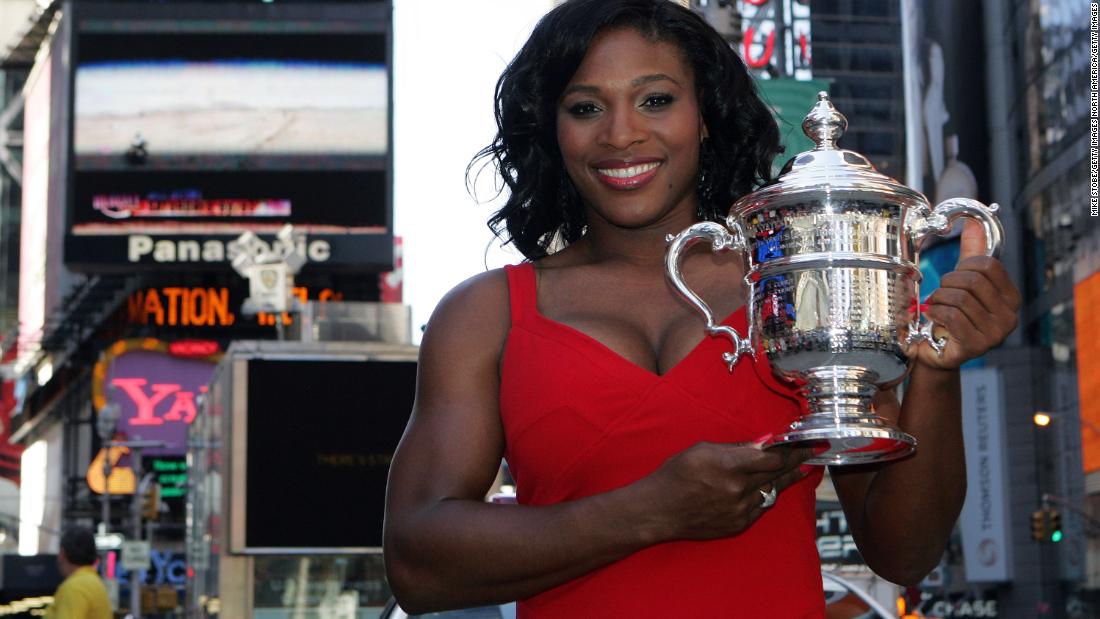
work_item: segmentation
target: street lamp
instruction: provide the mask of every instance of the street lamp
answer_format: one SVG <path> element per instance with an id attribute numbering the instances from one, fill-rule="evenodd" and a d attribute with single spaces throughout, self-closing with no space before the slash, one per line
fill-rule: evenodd
<path id="1" fill-rule="evenodd" d="M 115 431 L 121 414 L 119 405 L 113 401 L 108 401 L 106 405 L 99 411 L 97 421 L 97 433 L 101 440 L 105 442 L 111 441 Z"/>
<path id="2" fill-rule="evenodd" d="M 1048 427 L 1054 420 L 1065 419 L 1061 414 L 1042 411 L 1038 411 L 1033 414 L 1033 424 L 1039 427 Z M 1077 420 L 1082 428 L 1086 428 L 1100 436 L 1100 425 L 1084 417 L 1078 417 Z"/>
<path id="3" fill-rule="evenodd" d="M 96 428 L 104 453 L 103 465 L 104 475 L 104 487 L 102 495 L 102 514 L 101 533 L 106 534 L 109 528 L 110 516 L 110 479 L 112 467 L 110 453 L 111 444 L 121 415 L 120 406 L 110 399 L 98 412 L 96 423 Z"/>

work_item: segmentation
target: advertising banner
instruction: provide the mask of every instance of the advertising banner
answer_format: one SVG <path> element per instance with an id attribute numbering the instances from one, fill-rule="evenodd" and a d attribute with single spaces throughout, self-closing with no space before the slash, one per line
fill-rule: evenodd
<path id="1" fill-rule="evenodd" d="M 976 618 L 989 619 L 995 619 L 1001 616 L 998 600 L 998 592 L 994 590 L 959 592 L 949 594 L 939 593 L 926 593 L 921 598 L 912 608 L 906 609 L 910 612 L 904 617 L 919 617 L 930 619 Z"/>
<path id="2" fill-rule="evenodd" d="M 52 64 L 50 55 L 45 55 L 35 66 L 24 87 L 23 158 L 23 182 L 21 188 L 19 280 L 18 324 L 19 329 L 18 344 L 23 347 L 40 338 L 49 301 L 47 294 L 47 235 L 49 207 L 50 167 L 51 129 L 51 100 Z"/>
<path id="3" fill-rule="evenodd" d="M 1079 281 L 1074 287 L 1075 326 L 1077 370 L 1077 385 L 1079 409 L 1082 425 L 1088 430 L 1081 433 L 1081 438 L 1083 453 L 1083 471 L 1088 474 L 1100 470 L 1100 322 L 1090 315 L 1088 308 L 1098 307 L 1100 300 L 1100 270 Z"/>
<path id="4" fill-rule="evenodd" d="M 836 573 L 866 573 L 868 569 L 861 556 L 848 526 L 847 519 L 839 502 L 818 501 L 816 505 L 816 544 L 823 569 Z"/>
<path id="5" fill-rule="evenodd" d="M 981 3 L 961 3 L 948 0 L 903 0 L 901 4 L 905 81 L 906 163 L 905 184 L 925 194 L 933 206 L 949 198 L 970 198 L 989 203 L 989 190 L 985 92 L 982 39 L 972 34 L 982 28 Z M 921 281 L 920 294 L 922 301 L 940 286 L 940 276 L 955 270 L 959 254 L 960 221 L 949 235 L 933 237 L 925 242 L 920 258 Z M 985 361 L 975 358 L 963 367 L 980 367 Z"/>
<path id="6" fill-rule="evenodd" d="M 966 453 L 967 483 L 967 495 L 959 520 L 962 540 L 966 579 L 971 582 L 1000 582 L 1013 580 L 1013 570 L 1008 488 L 1004 411 L 1000 370 L 995 368 L 977 368 L 962 370 L 962 400 L 964 440 Z"/>
<path id="7" fill-rule="evenodd" d="M 205 394 L 220 354 L 204 350 L 197 356 L 173 354 L 168 344 L 152 339 L 119 341 L 107 351 L 94 370 L 93 397 L 97 412 L 110 401 L 121 407 L 116 436 L 128 440 L 164 441 L 165 447 L 144 449 L 146 455 L 182 455 L 186 453 L 187 428 L 198 413 L 198 396 Z"/>
<path id="8" fill-rule="evenodd" d="M 902 4 L 904 57 L 906 62 L 907 184 L 924 193 L 934 203 L 953 197 L 966 197 L 988 202 L 988 146 L 982 37 L 973 34 L 982 30 L 982 4 L 949 0 L 904 0 Z"/>
<path id="9" fill-rule="evenodd" d="M 742 37 L 741 55 L 751 70 L 758 75 L 766 75 L 770 77 L 784 76 L 800 80 L 809 80 L 812 76 L 811 35 L 811 8 L 809 0 L 738 0 L 738 10 L 741 17 Z"/>

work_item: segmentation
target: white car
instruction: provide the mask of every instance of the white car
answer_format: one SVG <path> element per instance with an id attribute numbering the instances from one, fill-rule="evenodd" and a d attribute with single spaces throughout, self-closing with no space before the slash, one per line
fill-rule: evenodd
<path id="1" fill-rule="evenodd" d="M 514 602 L 505 604 L 438 612 L 419 615 L 409 615 L 392 599 L 381 614 L 380 619 L 516 619 L 516 606 Z"/>

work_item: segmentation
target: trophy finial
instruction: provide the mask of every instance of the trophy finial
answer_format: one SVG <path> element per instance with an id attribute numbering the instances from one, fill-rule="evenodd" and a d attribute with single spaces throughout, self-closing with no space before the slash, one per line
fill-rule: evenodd
<path id="1" fill-rule="evenodd" d="M 828 150 L 836 148 L 836 143 L 846 130 L 848 125 L 846 118 L 833 106 L 826 92 L 822 91 L 818 93 L 818 101 L 810 112 L 805 118 L 802 124 L 803 131 L 816 145 L 815 150 Z"/>

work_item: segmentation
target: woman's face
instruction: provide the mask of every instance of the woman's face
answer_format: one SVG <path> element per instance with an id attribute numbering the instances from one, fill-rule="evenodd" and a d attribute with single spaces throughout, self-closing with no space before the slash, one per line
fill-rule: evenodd
<path id="1" fill-rule="evenodd" d="M 566 170 L 589 210 L 589 226 L 601 219 L 618 227 L 642 228 L 671 221 L 691 222 L 695 212 L 699 145 L 705 133 L 696 97 L 693 72 L 677 46 L 667 43 L 650 41 L 633 29 L 615 29 L 596 35 L 575 75 L 564 90 L 557 111 L 557 137 Z"/>

